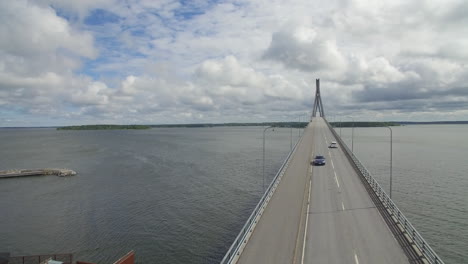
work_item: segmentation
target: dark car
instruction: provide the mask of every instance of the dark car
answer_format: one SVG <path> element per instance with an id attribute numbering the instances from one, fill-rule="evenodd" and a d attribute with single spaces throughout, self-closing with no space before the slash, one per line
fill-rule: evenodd
<path id="1" fill-rule="evenodd" d="M 313 165 L 325 165 L 326 163 L 325 157 L 321 155 L 317 155 L 312 162 Z"/>

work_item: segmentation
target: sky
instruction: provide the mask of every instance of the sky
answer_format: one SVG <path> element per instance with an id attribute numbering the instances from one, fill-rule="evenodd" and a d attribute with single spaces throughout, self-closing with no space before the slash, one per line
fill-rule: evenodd
<path id="1" fill-rule="evenodd" d="M 398 121 L 468 120 L 468 0 L 394 0 L 390 1 L 352 0 L 240 0 L 236 1 L 206 0 L 79 0 L 0 1 L 0 127 L 81 125 L 86 124 L 162 124 L 289 121 L 309 120 L 315 94 L 315 79 L 319 79 L 325 114 L 329 120 Z"/>

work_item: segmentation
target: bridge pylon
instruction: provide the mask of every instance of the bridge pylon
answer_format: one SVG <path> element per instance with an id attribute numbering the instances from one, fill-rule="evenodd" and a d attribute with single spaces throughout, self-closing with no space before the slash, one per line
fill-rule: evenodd
<path id="1" fill-rule="evenodd" d="M 316 117 L 317 111 L 317 109 L 320 113 L 320 117 L 325 117 L 324 108 L 323 110 L 323 105 L 320 94 L 320 80 L 318 79 L 316 79 L 316 91 L 314 104 L 313 111 L 311 119 L 314 117 Z"/>

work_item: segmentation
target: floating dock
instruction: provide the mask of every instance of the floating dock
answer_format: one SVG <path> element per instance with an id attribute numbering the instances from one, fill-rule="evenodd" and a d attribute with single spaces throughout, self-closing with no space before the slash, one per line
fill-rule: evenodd
<path id="1" fill-rule="evenodd" d="M 63 177 L 66 176 L 71 176 L 76 175 L 76 172 L 72 170 L 68 169 L 63 169 L 50 168 L 46 169 L 31 169 L 9 170 L 4 170 L 0 171 L 0 178 L 7 178 L 24 177 L 33 176 L 54 175 Z"/>

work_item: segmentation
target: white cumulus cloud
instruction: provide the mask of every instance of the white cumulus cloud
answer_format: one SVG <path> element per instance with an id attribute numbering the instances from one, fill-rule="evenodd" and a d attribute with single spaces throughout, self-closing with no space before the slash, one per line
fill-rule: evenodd
<path id="1" fill-rule="evenodd" d="M 467 51 L 468 5 L 465 0 L 403 1 L 334 0 L 328 1 L 285 0 L 220 2 L 167 0 L 161 1 L 137 0 L 122 1 L 114 0 L 73 1 L 59 0 L 16 0 L 0 2 L 0 111 L 9 115 L 0 120 L 0 125 L 27 125 L 27 121 L 39 125 L 55 125 L 79 123 L 162 123 L 296 120 L 298 115 L 311 110 L 316 78 L 320 78 L 325 111 L 330 114 L 355 114 L 363 118 L 396 119 L 405 117 L 417 119 L 431 118 L 437 110 L 449 117 L 468 118 L 463 109 L 468 107 L 468 55 Z"/>

